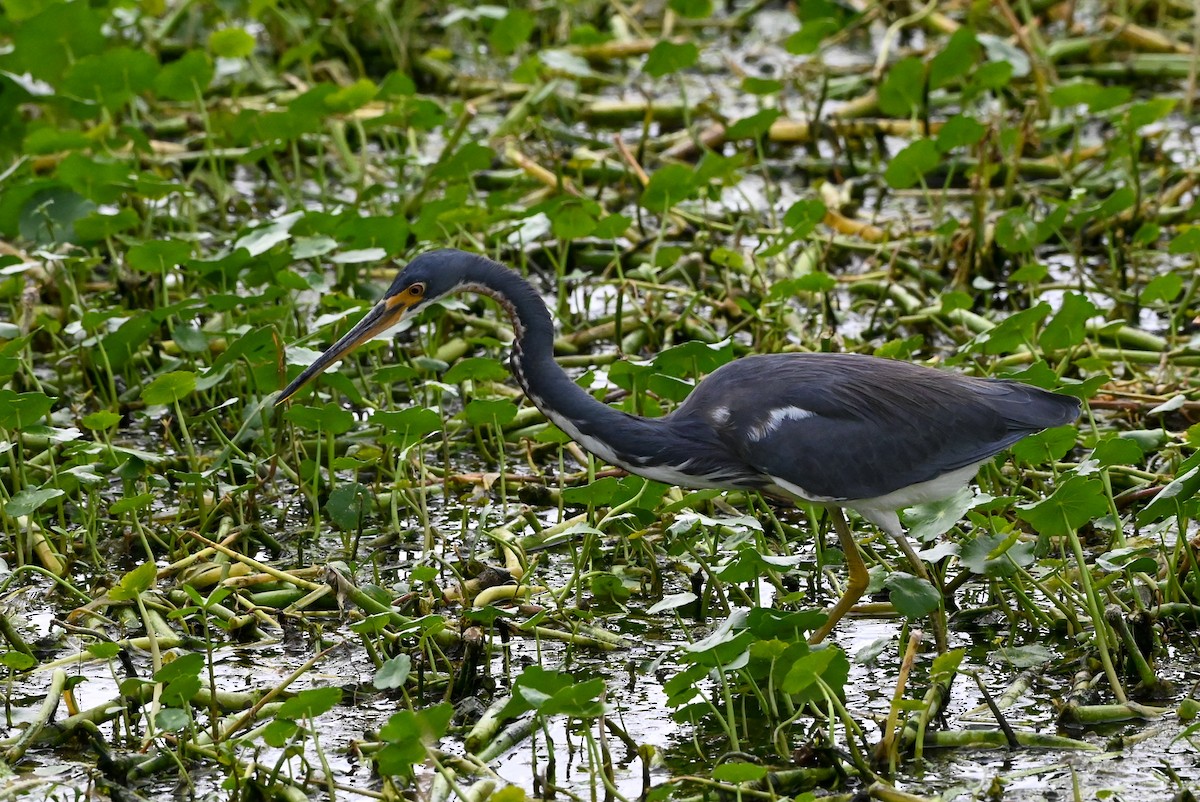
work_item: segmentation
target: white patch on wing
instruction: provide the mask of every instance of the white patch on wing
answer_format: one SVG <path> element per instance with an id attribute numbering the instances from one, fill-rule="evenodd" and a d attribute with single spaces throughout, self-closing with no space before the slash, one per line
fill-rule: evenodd
<path id="1" fill-rule="evenodd" d="M 720 406 L 713 408 L 710 412 L 710 418 L 715 425 L 724 425 L 729 421 L 731 414 L 730 408 L 725 406 Z"/>
<path id="2" fill-rule="evenodd" d="M 748 432 L 749 438 L 755 442 L 761 441 L 771 434 L 787 420 L 803 420 L 817 415 L 813 411 L 795 406 L 776 408 L 770 412 L 766 420 L 750 428 Z"/>

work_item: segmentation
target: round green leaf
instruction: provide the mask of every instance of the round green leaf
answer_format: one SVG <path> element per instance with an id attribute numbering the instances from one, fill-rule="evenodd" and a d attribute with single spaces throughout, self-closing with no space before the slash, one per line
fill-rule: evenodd
<path id="1" fill-rule="evenodd" d="M 0 664 L 14 672 L 26 671 L 38 664 L 36 658 L 23 652 L 15 651 L 0 652 Z"/>
<path id="2" fill-rule="evenodd" d="M 1108 512 L 1108 503 L 1103 486 L 1098 478 L 1074 475 L 1068 478 L 1047 498 L 1039 502 L 1018 507 L 1018 516 L 1030 523 L 1038 533 L 1054 537 L 1065 536 L 1092 520 Z"/>
<path id="3" fill-rule="evenodd" d="M 342 689 L 338 687 L 321 687 L 300 691 L 296 696 L 286 700 L 280 708 L 277 714 L 279 718 L 295 720 L 303 718 L 314 718 L 327 712 L 340 702 L 342 695 Z"/>
<path id="4" fill-rule="evenodd" d="M 164 66 L 154 80 L 153 89 L 158 96 L 167 100 L 184 101 L 195 100 L 199 98 L 212 80 L 215 73 L 211 58 L 201 50 L 189 50 L 181 58 Z"/>
<path id="5" fill-rule="evenodd" d="M 63 490 L 51 488 L 29 489 L 23 490 L 13 495 L 4 506 L 4 513 L 11 517 L 27 516 L 33 513 L 47 503 L 65 495 Z"/>
<path id="6" fill-rule="evenodd" d="M 99 410 L 85 416 L 82 420 L 84 426 L 94 431 L 109 429 L 121 421 L 121 416 L 117 413 L 107 410 Z"/>
<path id="7" fill-rule="evenodd" d="M 209 36 L 208 47 L 216 56 L 226 58 L 245 58 L 253 53 L 255 45 L 254 37 L 238 26 L 215 31 Z"/>
<path id="8" fill-rule="evenodd" d="M 895 63 L 891 68 L 879 88 L 879 108 L 891 117 L 907 118 L 921 104 L 925 81 L 925 66 L 919 58 L 907 57 Z"/>
<path id="9" fill-rule="evenodd" d="M 768 774 L 768 768 L 762 765 L 744 762 L 726 762 L 714 768 L 712 774 L 713 780 L 734 784 L 753 782 L 760 780 Z"/>
<path id="10" fill-rule="evenodd" d="M 368 497 L 368 489 L 357 481 L 338 485 L 330 494 L 326 506 L 326 510 L 333 523 L 340 529 L 344 531 L 355 531 L 361 526 L 364 515 L 369 508 Z"/>
<path id="11" fill-rule="evenodd" d="M 675 204 L 693 195 L 695 191 L 696 174 L 690 166 L 679 164 L 670 164 L 654 172 L 641 197 L 641 205 L 654 212 L 665 213 Z"/>
<path id="12" fill-rule="evenodd" d="M 925 175 L 939 164 L 941 158 L 935 143 L 928 139 L 921 139 L 912 143 L 894 156 L 885 169 L 885 179 L 889 186 L 896 189 L 905 189 L 917 185 Z"/>
<path id="13" fill-rule="evenodd" d="M 643 69 L 648 75 L 657 78 L 685 69 L 694 65 L 699 57 L 699 50 L 696 44 L 691 42 L 677 43 L 666 41 L 660 41 L 651 50 L 648 55 Z"/>
<path id="14" fill-rule="evenodd" d="M 265 727 L 262 732 L 262 738 L 265 743 L 277 749 L 282 748 L 288 744 L 300 729 L 296 722 L 288 719 L 276 718 Z"/>
<path id="15" fill-rule="evenodd" d="M 918 618 L 937 610 L 941 603 L 941 595 L 931 583 L 919 577 L 900 572 L 896 572 L 890 575 L 884 584 L 889 588 L 892 604 L 900 614 L 910 618 Z"/>
<path id="16" fill-rule="evenodd" d="M 193 392 L 196 386 L 196 374 L 190 371 L 172 371 L 159 376 L 144 387 L 141 396 L 143 401 L 148 405 L 168 405 L 178 402 Z"/>
<path id="17" fill-rule="evenodd" d="M 186 711 L 178 708 L 170 707 L 165 707 L 160 709 L 155 717 L 155 725 L 160 731 L 167 732 L 177 732 L 185 728 L 191 720 Z"/>
<path id="18" fill-rule="evenodd" d="M 374 686 L 381 690 L 388 690 L 402 687 L 411 673 L 412 661 L 410 656 L 406 654 L 401 654 L 386 661 L 377 672 L 374 679 Z"/>

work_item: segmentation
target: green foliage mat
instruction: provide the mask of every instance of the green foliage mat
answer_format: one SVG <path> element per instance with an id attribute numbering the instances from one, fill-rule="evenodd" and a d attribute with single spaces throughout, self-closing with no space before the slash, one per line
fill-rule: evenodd
<path id="1" fill-rule="evenodd" d="M 1187 796 L 1197 785 L 1197 525 L 1200 429 L 1195 26 L 1191 4 L 760 2 L 350 3 L 14 0 L 0 4 L 0 651 L 6 686 L 0 762 L 10 797 L 165 795 L 457 799 L 794 797 L 865 792 L 877 799 Z M 819 510 L 646 482 L 592 460 L 518 395 L 501 361 L 513 328 L 485 299 L 447 300 L 350 359 L 281 411 L 274 394 L 379 298 L 399 261 L 445 245 L 487 254 L 531 276 L 555 311 L 560 361 L 595 396 L 638 415 L 664 415 L 713 369 L 746 353 L 804 350 L 872 353 L 971 374 L 1013 377 L 1087 401 L 1080 422 L 1029 438 L 982 471 L 976 488 L 904 515 L 931 578 L 924 579 L 864 521 L 852 521 L 871 566 L 870 602 L 815 650 L 805 642 L 846 577 Z"/>

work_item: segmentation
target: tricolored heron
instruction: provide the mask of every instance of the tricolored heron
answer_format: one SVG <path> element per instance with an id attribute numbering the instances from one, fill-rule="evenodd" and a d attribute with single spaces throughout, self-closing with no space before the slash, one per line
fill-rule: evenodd
<path id="1" fill-rule="evenodd" d="M 531 402 L 570 437 L 599 458 L 639 476 L 689 488 L 751 489 L 828 507 L 846 557 L 848 572 L 846 589 L 810 642 L 820 642 L 862 595 L 868 583 L 867 569 L 840 508 L 849 508 L 893 537 L 919 566 L 896 512 L 911 505 L 947 498 L 970 481 L 982 463 L 1029 434 L 1074 421 L 1081 410 L 1078 400 L 1013 381 L 975 378 L 892 360 L 853 354 L 797 353 L 748 356 L 723 365 L 703 380 L 679 407 L 662 418 L 643 418 L 624 413 L 597 401 L 569 378 L 553 358 L 554 329 L 548 309 L 534 288 L 515 271 L 479 255 L 448 249 L 420 254 L 401 270 L 385 294 L 366 316 L 286 387 L 276 403 L 286 402 L 304 385 L 360 345 L 436 299 L 458 292 L 475 292 L 493 297 L 511 318 L 515 333 L 510 364 L 513 374 Z"/>

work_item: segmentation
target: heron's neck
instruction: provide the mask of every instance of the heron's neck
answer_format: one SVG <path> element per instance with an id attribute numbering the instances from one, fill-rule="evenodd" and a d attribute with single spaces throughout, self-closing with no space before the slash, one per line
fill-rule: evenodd
<path id="1" fill-rule="evenodd" d="M 641 466 L 658 459 L 670 443 L 664 419 L 649 419 L 629 415 L 599 402 L 571 380 L 553 358 L 554 327 L 546 304 L 533 288 L 515 272 L 500 264 L 479 258 L 467 273 L 460 289 L 485 294 L 495 299 L 509 315 L 515 330 L 511 366 L 516 379 L 532 403 L 566 433 L 590 451 L 606 461 L 643 475 L 648 474 Z"/>

